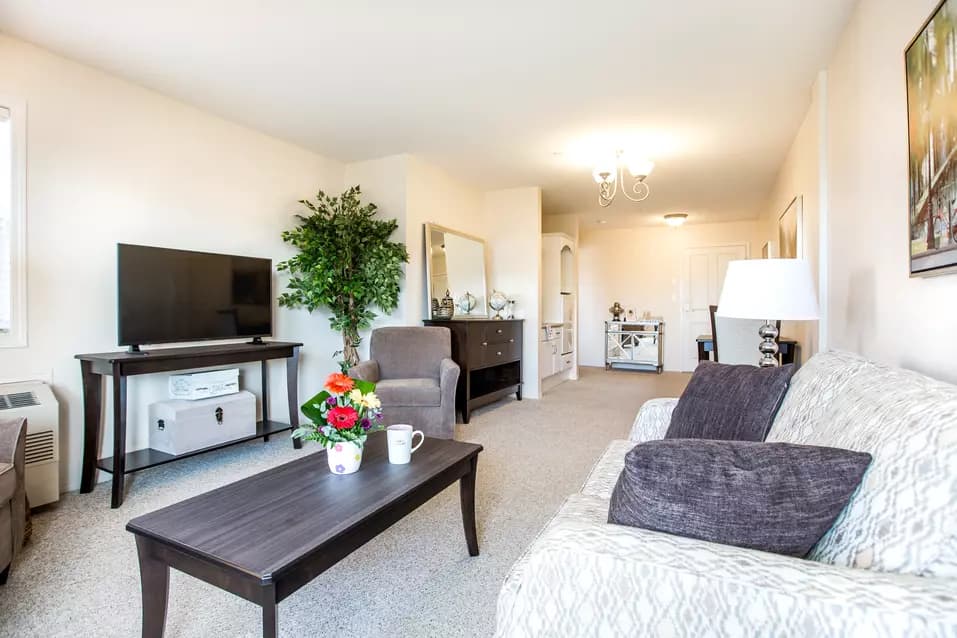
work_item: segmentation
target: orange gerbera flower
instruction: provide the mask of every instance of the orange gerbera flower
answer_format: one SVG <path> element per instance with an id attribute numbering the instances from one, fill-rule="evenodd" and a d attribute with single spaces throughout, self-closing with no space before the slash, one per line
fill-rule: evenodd
<path id="1" fill-rule="evenodd" d="M 347 375 L 340 373 L 331 373 L 327 379 L 324 386 L 326 390 L 333 394 L 337 395 L 346 393 L 353 389 L 355 385 L 354 381 Z"/>

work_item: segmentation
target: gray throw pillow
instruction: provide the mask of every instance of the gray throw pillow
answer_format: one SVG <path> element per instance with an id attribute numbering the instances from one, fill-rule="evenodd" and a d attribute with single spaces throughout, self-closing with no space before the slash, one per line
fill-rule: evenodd
<path id="1" fill-rule="evenodd" d="M 702 361 L 696 369 L 672 414 L 670 425 L 665 439 L 682 438 L 751 441 L 764 441 L 783 399 L 794 371 L 793 365 L 770 368 L 761 368 L 749 365 L 729 365 Z"/>
<path id="2" fill-rule="evenodd" d="M 636 527 L 713 542 L 799 557 L 805 556 L 830 527 L 851 498 L 871 461 L 870 454 L 839 449 L 790 444 L 700 440 L 662 440 L 639 444 L 626 455 L 625 465 L 611 497 L 608 522 Z"/>

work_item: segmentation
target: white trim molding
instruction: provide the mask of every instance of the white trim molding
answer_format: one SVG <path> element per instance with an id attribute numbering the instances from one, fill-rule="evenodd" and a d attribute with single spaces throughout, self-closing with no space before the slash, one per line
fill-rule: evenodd
<path id="1" fill-rule="evenodd" d="M 11 176 L 11 209 L 10 226 L 8 235 L 10 243 L 10 286 L 9 290 L 11 307 L 10 330 L 0 333 L 0 348 L 23 347 L 27 346 L 27 244 L 26 240 L 27 228 L 27 176 L 27 106 L 24 100 L 16 97 L 0 94 L 0 106 L 9 111 L 12 137 Z"/>

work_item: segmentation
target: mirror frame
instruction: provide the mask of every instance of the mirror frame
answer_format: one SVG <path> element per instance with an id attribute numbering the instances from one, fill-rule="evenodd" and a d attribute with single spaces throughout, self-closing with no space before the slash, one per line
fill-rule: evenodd
<path id="1" fill-rule="evenodd" d="M 460 314 L 457 305 L 452 319 L 489 319 L 488 298 L 489 294 L 488 281 L 488 248 L 486 239 L 427 221 L 424 225 L 426 273 L 426 294 L 427 317 L 434 320 L 431 307 L 432 293 L 432 231 L 438 231 L 446 234 L 450 234 L 481 243 L 483 255 L 483 264 L 482 268 L 484 306 L 482 314 Z"/>

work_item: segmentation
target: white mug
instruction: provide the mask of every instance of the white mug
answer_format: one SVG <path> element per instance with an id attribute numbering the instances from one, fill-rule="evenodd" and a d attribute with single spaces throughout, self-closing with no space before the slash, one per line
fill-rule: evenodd
<path id="1" fill-rule="evenodd" d="M 408 464 L 411 459 L 411 454 L 421 447 L 425 437 L 423 431 L 413 430 L 412 425 L 399 424 L 386 427 L 388 443 L 389 462 L 393 464 Z M 412 448 L 412 440 L 416 434 L 422 437 L 416 446 Z"/>

